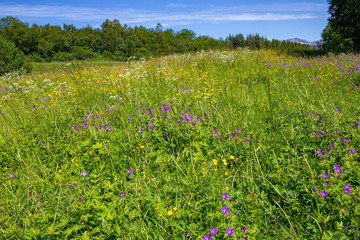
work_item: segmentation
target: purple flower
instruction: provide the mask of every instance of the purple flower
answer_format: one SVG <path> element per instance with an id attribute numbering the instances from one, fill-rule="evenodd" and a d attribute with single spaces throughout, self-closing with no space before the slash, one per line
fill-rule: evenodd
<path id="1" fill-rule="evenodd" d="M 11 178 L 13 178 L 13 174 L 10 173 L 8 177 Z"/>
<path id="2" fill-rule="evenodd" d="M 70 186 L 70 188 L 73 188 L 74 187 L 74 183 L 73 182 Z"/>
<path id="3" fill-rule="evenodd" d="M 316 154 L 321 154 L 322 153 L 321 150 L 316 150 Z"/>
<path id="4" fill-rule="evenodd" d="M 322 176 L 324 178 L 328 178 L 328 174 L 327 173 L 323 173 Z"/>
<path id="5" fill-rule="evenodd" d="M 334 132 L 336 135 L 338 131 L 336 130 L 334 130 Z"/>
<path id="6" fill-rule="evenodd" d="M 305 112 L 305 114 L 310 114 L 307 112 Z"/>
<path id="7" fill-rule="evenodd" d="M 320 196 L 324 198 L 326 197 L 327 193 L 325 191 L 321 191 Z"/>
<path id="8" fill-rule="evenodd" d="M 327 181 L 325 181 L 324 184 L 327 185 L 330 183 Z"/>
<path id="9" fill-rule="evenodd" d="M 185 233 L 185 239 L 189 237 L 189 234 L 187 230 Z"/>
<path id="10" fill-rule="evenodd" d="M 245 227 L 241 227 L 241 230 L 244 234 L 246 232 L 247 228 Z"/>
<path id="11" fill-rule="evenodd" d="M 347 224 L 343 226 L 345 227 L 343 228 L 348 228 L 348 224 Z"/>
<path id="12" fill-rule="evenodd" d="M 203 240 L 211 240 L 211 238 L 209 234 L 208 234 L 204 235 L 204 236 Z"/>
<path id="13" fill-rule="evenodd" d="M 343 141 L 346 142 L 349 140 L 346 138 L 344 138 Z"/>
<path id="14" fill-rule="evenodd" d="M 335 108 L 336 111 L 339 111 L 339 108 Z"/>
<path id="15" fill-rule="evenodd" d="M 5 224 L 4 229 L 8 228 Z"/>
<path id="16" fill-rule="evenodd" d="M 77 199 L 80 201 L 83 199 L 79 198 Z"/>
<path id="17" fill-rule="evenodd" d="M 88 174 L 86 171 L 85 172 L 81 172 L 81 175 L 84 177 L 86 177 Z"/>
<path id="18" fill-rule="evenodd" d="M 212 228 L 214 229 L 210 229 L 210 234 L 213 234 L 214 235 L 218 232 L 216 228 Z"/>
<path id="19" fill-rule="evenodd" d="M 224 192 L 221 196 L 222 200 L 224 200 L 228 198 L 228 195 L 225 193 Z"/>
<path id="20" fill-rule="evenodd" d="M 120 197 L 124 197 L 124 193 L 120 193 Z"/>
<path id="21" fill-rule="evenodd" d="M 127 169 L 127 173 L 130 173 L 128 174 L 132 173 L 132 170 L 131 169 Z"/>
<path id="22" fill-rule="evenodd" d="M 226 231 L 227 234 L 229 235 L 233 234 L 234 229 L 228 228 Z"/>
<path id="23" fill-rule="evenodd" d="M 247 137 L 251 137 L 251 134 L 247 134 Z"/>
<path id="24" fill-rule="evenodd" d="M 29 195 L 32 195 L 32 192 L 30 190 Z"/>
<path id="25" fill-rule="evenodd" d="M 316 188 L 314 187 L 311 189 L 315 192 L 316 192 Z"/>
<path id="26" fill-rule="evenodd" d="M 332 148 L 334 148 L 334 145 L 330 143 L 329 147 Z"/>
<path id="27" fill-rule="evenodd" d="M 349 150 L 348 153 L 356 153 L 356 151 L 354 150 Z"/>
<path id="28" fill-rule="evenodd" d="M 227 214 L 229 210 L 226 206 L 225 206 L 221 208 L 221 212 L 224 214 Z"/>

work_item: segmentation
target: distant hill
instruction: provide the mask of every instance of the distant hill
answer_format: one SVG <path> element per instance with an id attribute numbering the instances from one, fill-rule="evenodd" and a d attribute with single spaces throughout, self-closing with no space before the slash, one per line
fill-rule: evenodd
<path id="1" fill-rule="evenodd" d="M 291 38 L 293 39 L 289 39 L 285 41 L 298 43 L 302 44 L 306 44 L 313 48 L 318 48 L 320 47 L 320 43 L 319 41 L 315 41 L 313 42 L 297 38 Z"/>

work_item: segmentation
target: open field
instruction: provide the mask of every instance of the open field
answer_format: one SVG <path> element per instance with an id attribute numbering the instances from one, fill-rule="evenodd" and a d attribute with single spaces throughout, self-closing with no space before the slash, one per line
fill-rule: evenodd
<path id="1" fill-rule="evenodd" d="M 51 72 L 22 76 L 10 75 L 0 79 L 0 237 L 6 239 L 166 239 L 219 239 L 360 239 L 360 167 L 359 162 L 360 126 L 360 55 L 330 55 L 311 59 L 279 56 L 276 52 L 244 50 L 224 52 L 215 51 L 170 56 L 109 66 L 99 65 L 74 68 L 61 67 Z"/>

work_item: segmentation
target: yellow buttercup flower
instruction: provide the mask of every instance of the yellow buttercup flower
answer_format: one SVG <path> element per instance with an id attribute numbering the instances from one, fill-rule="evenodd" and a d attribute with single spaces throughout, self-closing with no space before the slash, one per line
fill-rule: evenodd
<path id="1" fill-rule="evenodd" d="M 173 210 L 175 211 L 179 208 L 176 207 L 174 207 Z"/>
<path id="2" fill-rule="evenodd" d="M 173 215 L 173 214 L 172 210 L 169 210 L 167 214 L 169 216 Z"/>
<path id="3" fill-rule="evenodd" d="M 231 154 L 230 159 L 234 160 L 232 159 L 234 159 L 236 158 L 232 155 Z"/>
<path id="4" fill-rule="evenodd" d="M 217 159 L 213 159 L 214 166 L 215 165 L 219 164 L 218 163 L 218 160 Z"/>

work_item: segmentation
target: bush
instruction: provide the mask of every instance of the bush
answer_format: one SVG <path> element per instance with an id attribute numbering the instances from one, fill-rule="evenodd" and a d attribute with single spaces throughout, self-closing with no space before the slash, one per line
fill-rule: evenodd
<path id="1" fill-rule="evenodd" d="M 16 47 L 14 43 L 7 41 L 4 39 L 0 38 L 0 75 L 2 75 L 6 73 L 18 70 L 23 66 L 25 60 L 25 56 L 23 52 Z"/>

